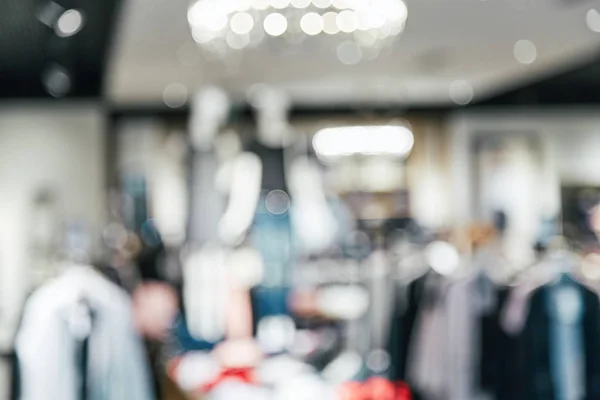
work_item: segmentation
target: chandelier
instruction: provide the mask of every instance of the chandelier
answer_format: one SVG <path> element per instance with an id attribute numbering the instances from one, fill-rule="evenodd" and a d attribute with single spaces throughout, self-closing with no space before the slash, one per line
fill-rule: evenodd
<path id="1" fill-rule="evenodd" d="M 311 50 L 325 48 L 336 53 L 339 60 L 345 64 L 356 64 L 363 60 L 373 59 L 379 55 L 380 51 L 391 44 L 403 32 L 408 13 L 406 5 L 402 0 L 194 0 L 189 8 L 187 16 L 193 38 L 205 54 L 223 59 L 253 48 L 271 48 L 277 51 L 290 48 L 299 48 Z"/>

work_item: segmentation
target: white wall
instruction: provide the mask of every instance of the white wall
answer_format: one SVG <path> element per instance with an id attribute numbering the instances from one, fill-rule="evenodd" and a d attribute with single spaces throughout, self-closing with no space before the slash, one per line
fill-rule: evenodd
<path id="1" fill-rule="evenodd" d="M 561 185 L 581 185 L 600 186 L 600 116 L 593 109 L 575 111 L 567 109 L 548 109 L 541 111 L 518 109 L 504 109 L 493 111 L 474 111 L 454 114 L 448 128 L 451 133 L 453 200 L 451 206 L 455 224 L 463 224 L 477 218 L 477 208 L 473 201 L 474 186 L 473 155 L 471 144 L 475 136 L 498 135 L 528 135 L 539 139 L 541 158 L 541 169 L 538 175 L 534 197 L 528 201 L 519 201 L 519 215 L 527 214 L 536 216 L 530 221 L 541 221 L 541 217 L 549 217 L 559 215 L 561 205 L 560 190 Z M 538 229 L 538 222 L 531 222 L 532 226 L 524 230 L 532 232 Z M 507 194 L 515 190 L 515 183 L 506 186 Z M 519 237 L 519 242 L 524 243 L 523 239 Z"/>
<path id="2" fill-rule="evenodd" d="M 61 210 L 65 217 L 81 219 L 96 237 L 96 244 L 105 214 L 105 197 L 104 136 L 105 122 L 100 109 L 94 104 L 65 106 L 43 105 L 0 105 L 0 349 L 4 350 L 9 346 L 23 300 L 28 290 L 28 278 L 27 269 L 30 264 L 28 246 L 31 229 L 28 225 L 34 194 L 41 186 L 51 186 L 56 190 Z"/>
<path id="3" fill-rule="evenodd" d="M 590 124 L 590 126 L 581 127 L 575 126 L 571 128 L 567 128 L 563 134 L 559 135 L 554 135 L 553 139 L 555 143 L 554 149 L 557 156 L 559 173 L 560 177 L 562 181 L 570 184 L 577 184 L 595 186 L 600 186 L 600 119 L 596 119 L 595 124 Z"/>
<path id="4" fill-rule="evenodd" d="M 560 210 L 559 185 L 575 184 L 600 185 L 600 115 L 590 109 L 575 111 L 567 109 L 553 109 L 542 111 L 515 109 L 504 109 L 500 111 L 472 112 L 457 113 L 453 116 L 448 128 L 451 133 L 453 184 L 454 190 L 452 207 L 456 222 L 465 222 L 473 217 L 473 207 L 471 203 L 472 181 L 470 141 L 475 135 L 524 133 L 537 136 L 540 140 L 546 169 L 544 173 L 544 206 L 547 213 Z"/>

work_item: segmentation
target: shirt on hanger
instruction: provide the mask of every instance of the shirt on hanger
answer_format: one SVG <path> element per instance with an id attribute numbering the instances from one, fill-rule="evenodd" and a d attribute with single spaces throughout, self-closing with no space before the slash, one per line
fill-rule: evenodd
<path id="1" fill-rule="evenodd" d="M 49 399 L 78 400 L 82 396 L 79 392 L 83 374 L 87 374 L 88 400 L 152 400 L 153 394 L 149 370 L 142 342 L 134 328 L 130 300 L 126 294 L 95 271 L 87 267 L 73 267 L 60 276 L 46 284 L 33 293 L 26 303 L 22 323 L 16 338 L 16 352 L 19 360 L 22 400 L 45 400 Z M 80 357 L 81 341 L 87 336 L 87 371 L 81 371 Z M 93 313 L 91 321 L 81 320 L 80 307 L 83 298 Z"/>

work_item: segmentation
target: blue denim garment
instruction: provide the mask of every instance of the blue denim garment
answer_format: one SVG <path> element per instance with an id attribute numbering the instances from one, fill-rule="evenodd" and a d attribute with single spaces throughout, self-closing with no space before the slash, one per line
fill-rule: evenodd
<path id="1" fill-rule="evenodd" d="M 190 333 L 183 313 L 180 313 L 175 320 L 169 340 L 167 344 L 167 351 L 169 356 L 171 357 L 180 355 L 189 351 L 208 351 L 213 349 L 216 344 L 201 340 L 195 339 Z"/>
<path id="2" fill-rule="evenodd" d="M 583 324 L 584 306 L 583 297 L 579 287 L 566 274 L 559 282 L 551 287 L 547 296 L 547 308 L 550 319 L 550 369 L 555 388 L 556 400 L 579 400 L 584 398 L 585 384 L 585 359 L 583 341 Z"/>
<path id="3" fill-rule="evenodd" d="M 280 287 L 274 287 L 258 286 L 252 291 L 253 311 L 255 321 L 258 321 L 263 318 L 272 316 L 285 315 L 289 315 L 288 301 L 288 297 L 290 290 L 288 287 L 278 286 Z"/>
<path id="4" fill-rule="evenodd" d="M 262 285 L 270 287 L 282 287 L 289 286 L 290 281 L 293 256 L 292 229 L 289 210 L 280 215 L 276 215 L 269 212 L 266 207 L 265 202 L 266 195 L 262 194 L 251 230 L 251 243 L 262 255 L 264 266 L 264 274 Z"/>

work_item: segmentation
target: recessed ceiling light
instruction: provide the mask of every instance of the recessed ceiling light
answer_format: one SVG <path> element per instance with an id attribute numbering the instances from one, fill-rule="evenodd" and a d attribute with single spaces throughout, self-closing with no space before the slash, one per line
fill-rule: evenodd
<path id="1" fill-rule="evenodd" d="M 346 10 L 341 12 L 337 15 L 336 20 L 339 30 L 346 33 L 351 33 L 355 31 L 358 27 L 358 20 L 355 12 L 350 10 Z"/>
<path id="2" fill-rule="evenodd" d="M 186 104 L 188 97 L 188 91 L 186 86 L 180 83 L 172 83 L 167 85 L 163 91 L 163 100 L 165 104 L 170 108 L 178 108 Z"/>
<path id="3" fill-rule="evenodd" d="M 331 6 L 332 5 L 331 0 L 312 0 L 313 5 L 319 8 L 327 8 Z"/>
<path id="4" fill-rule="evenodd" d="M 457 80 L 452 82 L 449 89 L 449 95 L 453 102 L 459 105 L 465 105 L 471 102 L 474 95 L 474 91 L 472 86 L 467 82 L 463 80 Z"/>
<path id="5" fill-rule="evenodd" d="M 279 13 L 272 13 L 267 16 L 263 22 L 263 26 L 266 33 L 272 36 L 280 36 L 285 33 L 288 27 L 288 23 L 286 17 Z"/>
<path id="6" fill-rule="evenodd" d="M 517 61 L 523 64 L 532 64 L 536 60 L 537 56 L 537 51 L 536 47 L 532 41 L 526 40 L 520 40 L 515 43 L 513 51 L 514 51 L 514 56 Z"/>
<path id="7" fill-rule="evenodd" d="M 270 0 L 270 3 L 271 7 L 278 9 L 284 9 L 289 6 L 290 2 L 290 0 Z"/>
<path id="8" fill-rule="evenodd" d="M 60 37 L 68 37 L 73 35 L 79 32 L 83 27 L 84 19 L 83 15 L 80 10 L 73 9 L 69 9 L 64 12 L 59 18 L 56 23 L 54 29 L 56 34 Z"/>
<path id="9" fill-rule="evenodd" d="M 587 12 L 586 17 L 586 21 L 588 28 L 594 32 L 600 33 L 600 12 L 599 12 L 595 9 L 591 9 Z"/>
<path id="10" fill-rule="evenodd" d="M 248 33 L 253 29 L 254 25 L 254 19 L 249 13 L 245 12 L 239 12 L 234 15 L 231 19 L 230 23 L 231 29 L 234 33 L 241 35 Z"/>
<path id="11" fill-rule="evenodd" d="M 300 23 L 302 31 L 311 36 L 317 35 L 323 31 L 324 26 L 324 22 L 322 17 L 318 14 L 314 12 L 306 13 L 302 18 Z"/>
<path id="12" fill-rule="evenodd" d="M 311 4 L 311 0 L 291 0 L 291 4 L 296 8 L 302 9 L 306 8 Z"/>
<path id="13" fill-rule="evenodd" d="M 45 71 L 42 76 L 42 82 L 48 93 L 56 98 L 64 97 L 71 91 L 72 85 L 71 77 L 68 71 L 63 67 L 57 64 L 54 64 Z"/>
<path id="14" fill-rule="evenodd" d="M 334 12 L 328 12 L 323 15 L 323 31 L 328 34 L 336 34 L 340 32 L 339 28 L 337 24 L 337 16 L 338 14 Z"/>

